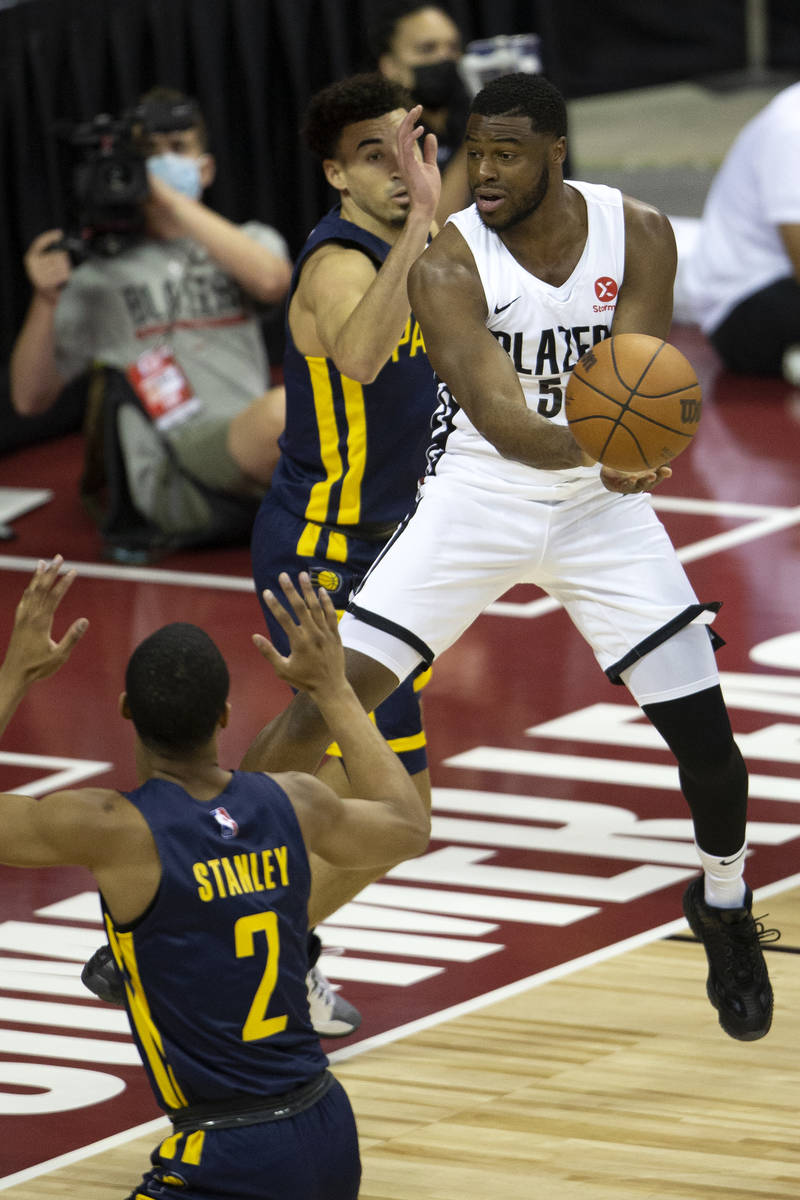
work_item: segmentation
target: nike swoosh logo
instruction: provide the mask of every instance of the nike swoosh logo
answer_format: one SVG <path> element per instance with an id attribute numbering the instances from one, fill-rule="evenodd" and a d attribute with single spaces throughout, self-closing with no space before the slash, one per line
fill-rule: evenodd
<path id="1" fill-rule="evenodd" d="M 741 850 L 736 856 L 729 860 L 720 860 L 720 865 L 731 865 L 734 863 L 744 855 L 745 851 Z"/>
<path id="2" fill-rule="evenodd" d="M 518 296 L 511 301 L 501 306 L 496 305 L 494 311 L 495 314 L 500 314 L 517 301 L 520 297 Z"/>

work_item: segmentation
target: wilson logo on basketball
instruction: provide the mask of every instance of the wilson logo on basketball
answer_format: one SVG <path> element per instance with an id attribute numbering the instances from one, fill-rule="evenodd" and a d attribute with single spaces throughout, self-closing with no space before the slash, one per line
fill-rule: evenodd
<path id="1" fill-rule="evenodd" d="M 615 280 L 609 277 L 599 277 L 595 282 L 594 286 L 596 295 L 599 300 L 604 303 L 608 303 L 612 301 L 616 298 L 618 291 L 618 286 Z"/>

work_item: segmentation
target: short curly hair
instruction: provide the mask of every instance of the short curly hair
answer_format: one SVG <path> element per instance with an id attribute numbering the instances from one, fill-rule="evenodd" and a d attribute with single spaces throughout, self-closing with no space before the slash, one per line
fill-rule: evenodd
<path id="1" fill-rule="evenodd" d="M 358 74 L 331 84 L 313 96 L 307 109 L 301 131 L 304 140 L 313 153 L 324 160 L 335 156 L 341 135 L 345 127 L 358 122 L 379 117 L 398 109 L 411 109 L 413 101 L 407 89 L 376 72 Z"/>
<path id="2" fill-rule="evenodd" d="M 473 99 L 470 111 L 478 115 L 491 116 L 506 115 L 529 116 L 533 132 L 551 134 L 557 138 L 567 135 L 567 114 L 565 101 L 558 89 L 543 76 L 521 72 L 498 77 L 490 81 Z"/>
<path id="3" fill-rule="evenodd" d="M 125 685 L 128 707 L 136 730 L 143 743 L 152 749 L 170 753 L 187 753 L 198 749 L 209 741 L 225 708 L 229 687 L 229 673 L 223 657 L 213 640 L 200 628 L 188 623 L 176 622 L 163 627 L 146 638 L 133 652 L 126 668 Z"/>

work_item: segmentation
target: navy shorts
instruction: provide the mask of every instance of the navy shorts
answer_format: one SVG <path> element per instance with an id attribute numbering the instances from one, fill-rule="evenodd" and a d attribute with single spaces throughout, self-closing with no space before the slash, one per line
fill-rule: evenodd
<path id="1" fill-rule="evenodd" d="M 309 522 L 290 513 L 269 494 L 262 503 L 253 527 L 251 550 L 254 581 L 271 639 L 282 654 L 288 651 L 288 642 L 283 630 L 273 619 L 262 598 L 263 589 L 268 588 L 282 599 L 278 575 L 285 570 L 296 584 L 299 571 L 308 570 L 313 585 L 327 590 L 337 611 L 343 611 L 352 592 L 358 585 L 387 540 L 367 540 L 333 528 Z M 430 677 L 430 670 L 423 667 L 402 683 L 374 712 L 377 727 L 411 775 L 427 768 L 426 744 L 420 705 L 420 693 Z"/>
<path id="2" fill-rule="evenodd" d="M 219 1129 L 170 1135 L 151 1155 L 152 1168 L 127 1200 L 217 1200 L 223 1196 L 231 1200 L 337 1200 L 356 1200 L 359 1192 L 361 1168 L 355 1119 L 347 1096 L 341 1085 L 335 1080 L 325 1095 L 308 1109 L 292 1117 L 233 1129 Z"/>

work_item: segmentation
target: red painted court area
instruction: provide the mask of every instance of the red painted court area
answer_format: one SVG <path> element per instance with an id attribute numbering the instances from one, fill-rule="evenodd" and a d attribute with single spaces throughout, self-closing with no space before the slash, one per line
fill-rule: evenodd
<path id="1" fill-rule="evenodd" d="M 682 889 L 697 869 L 690 826 L 671 759 L 623 690 L 609 685 L 568 620 L 534 589 L 517 588 L 487 612 L 438 663 L 425 699 L 435 803 L 434 836 L 428 853 L 371 887 L 323 928 L 326 970 L 364 1014 L 359 1044 L 569 963 L 637 936 L 678 927 Z M 697 367 L 706 402 L 700 432 L 655 500 L 701 599 L 725 601 L 715 626 L 727 641 L 718 658 L 735 729 L 751 770 L 749 883 L 757 890 L 795 875 L 800 841 L 800 510 L 800 393 L 778 382 L 737 380 L 719 371 L 712 353 L 694 330 L 676 329 L 672 338 Z M 3 462 L 3 485 L 53 488 L 55 500 L 13 522 L 18 536 L 0 552 L 0 622 L 5 637 L 21 587 L 36 559 L 60 550 L 81 572 L 61 614 L 64 622 L 85 613 L 92 628 L 63 674 L 34 690 L 8 730 L 0 750 L 2 789 L 49 790 L 62 779 L 128 787 L 134 781 L 129 727 L 116 714 L 124 664 L 135 643 L 167 620 L 184 619 L 203 625 L 219 643 L 231 666 L 233 718 L 222 745 L 228 765 L 235 766 L 256 729 L 285 705 L 289 695 L 250 645 L 249 634 L 261 626 L 245 547 L 177 555 L 147 570 L 113 568 L 99 560 L 97 539 L 75 496 L 81 442 L 74 437 L 19 452 Z M 157 1117 L 121 1013 L 93 1000 L 79 982 L 81 964 L 102 938 L 90 878 L 80 870 L 17 871 L 0 867 L 0 1097 L 6 1133 L 0 1146 L 0 1187 L 19 1172 Z"/>

